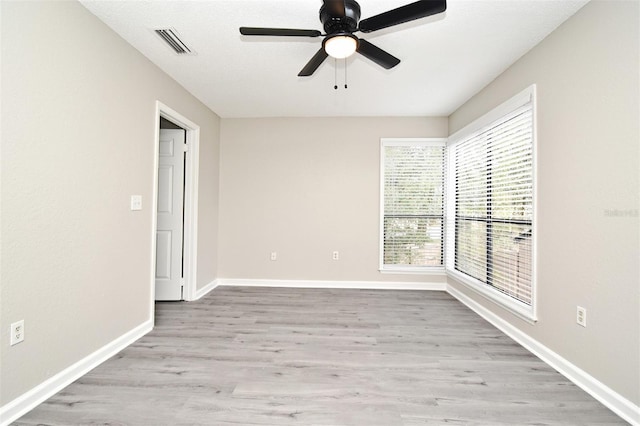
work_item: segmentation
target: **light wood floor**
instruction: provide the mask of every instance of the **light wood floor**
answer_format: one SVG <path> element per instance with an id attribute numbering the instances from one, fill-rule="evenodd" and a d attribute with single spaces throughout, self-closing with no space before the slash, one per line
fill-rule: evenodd
<path id="1" fill-rule="evenodd" d="M 444 292 L 220 287 L 199 301 L 187 303 L 157 303 L 155 330 L 24 416 L 15 425 L 365 425 L 429 425 L 444 424 L 484 425 L 586 425 L 625 424 L 615 414 Z"/>

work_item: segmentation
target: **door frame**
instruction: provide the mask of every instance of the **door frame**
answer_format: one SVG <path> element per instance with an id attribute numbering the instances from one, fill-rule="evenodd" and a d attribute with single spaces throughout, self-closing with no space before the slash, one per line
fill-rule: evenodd
<path id="1" fill-rule="evenodd" d="M 151 257 L 152 261 L 151 268 L 151 312 L 153 317 L 155 298 L 157 212 L 157 207 L 159 150 L 160 116 L 185 129 L 186 133 L 185 143 L 189 146 L 185 157 L 184 222 L 183 242 L 184 246 L 183 260 L 184 270 L 183 277 L 184 281 L 183 294 L 183 299 L 187 301 L 195 300 L 197 269 L 197 239 L 198 209 L 198 185 L 200 126 L 160 101 L 156 101 L 155 116 L 155 124 L 153 184 L 152 232 Z"/>

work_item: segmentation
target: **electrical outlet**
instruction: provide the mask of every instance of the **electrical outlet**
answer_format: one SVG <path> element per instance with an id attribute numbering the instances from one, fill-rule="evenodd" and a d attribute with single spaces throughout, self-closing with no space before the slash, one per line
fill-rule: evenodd
<path id="1" fill-rule="evenodd" d="M 576 320 L 577 324 L 583 327 L 587 326 L 587 309 L 580 306 L 577 306 L 576 316 Z"/>
<path id="2" fill-rule="evenodd" d="M 10 325 L 10 345 L 12 346 L 18 344 L 24 340 L 24 319 L 19 321 L 15 322 Z"/>
<path id="3" fill-rule="evenodd" d="M 337 251 L 333 251 L 332 255 L 332 259 L 336 261 L 339 260 L 339 252 Z"/>
<path id="4" fill-rule="evenodd" d="M 271 252 L 270 259 L 272 261 L 276 261 L 277 259 L 277 252 Z"/>
<path id="5" fill-rule="evenodd" d="M 132 195 L 130 201 L 130 210 L 135 211 L 143 210 L 142 209 L 142 196 L 140 195 Z"/>

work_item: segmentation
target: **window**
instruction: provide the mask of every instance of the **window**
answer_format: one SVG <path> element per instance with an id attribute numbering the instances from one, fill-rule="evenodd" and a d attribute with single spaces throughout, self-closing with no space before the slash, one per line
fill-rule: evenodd
<path id="1" fill-rule="evenodd" d="M 448 220 L 447 271 L 462 281 L 515 311 L 534 320 L 533 249 L 534 224 L 533 219 L 533 203 L 534 111 L 533 104 L 534 88 L 532 87 L 450 138 L 448 149 L 449 161 L 448 192 L 449 201 L 447 208 Z"/>
<path id="2" fill-rule="evenodd" d="M 445 139 L 382 139 L 381 146 L 381 184 L 382 188 L 381 207 L 381 271 L 423 271 L 436 268 L 443 269 L 443 236 Z"/>

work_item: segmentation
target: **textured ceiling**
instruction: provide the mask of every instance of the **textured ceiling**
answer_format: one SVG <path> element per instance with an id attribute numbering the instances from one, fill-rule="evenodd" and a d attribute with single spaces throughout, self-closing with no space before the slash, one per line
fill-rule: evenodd
<path id="1" fill-rule="evenodd" d="M 588 0 L 449 0 L 445 13 L 359 36 L 401 59 L 401 64 L 388 71 L 357 54 L 347 59 L 336 63 L 329 57 L 311 77 L 297 77 L 298 73 L 321 45 L 321 38 L 248 37 L 239 35 L 239 26 L 283 27 L 323 30 L 318 17 L 321 0 L 260 0 L 146 1 L 80 0 L 83 5 L 215 112 L 222 117 L 333 116 L 447 116 L 491 81 L 583 6 Z M 153 30 L 171 27 L 197 55 L 179 56 L 169 49 Z M 406 0 L 359 0 L 363 19 L 411 2 Z M 348 88 L 344 90 L 345 70 Z M 339 89 L 334 91 L 336 76 Z"/>

